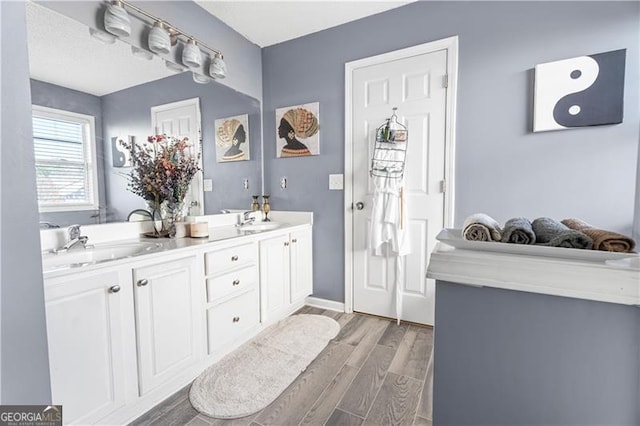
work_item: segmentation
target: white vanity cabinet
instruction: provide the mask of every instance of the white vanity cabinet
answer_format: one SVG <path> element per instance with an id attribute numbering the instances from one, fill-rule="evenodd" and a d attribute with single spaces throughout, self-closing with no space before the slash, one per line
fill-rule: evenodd
<path id="1" fill-rule="evenodd" d="M 301 305 L 306 297 L 312 293 L 313 282 L 312 265 L 312 229 L 308 228 L 291 232 L 287 234 L 265 239 L 260 242 L 260 269 L 261 291 L 261 319 L 263 323 L 278 319 L 290 313 L 297 305 Z"/>
<path id="2" fill-rule="evenodd" d="M 260 314 L 258 280 L 258 245 L 256 241 L 249 243 L 220 248 L 207 252 L 204 257 L 205 264 L 207 299 L 207 345 L 209 354 L 220 354 L 228 351 L 230 343 L 259 326 L 260 320 Z"/>
<path id="3" fill-rule="evenodd" d="M 313 293 L 313 266 L 312 229 L 305 229 L 293 232 L 290 235 L 290 303 L 294 303 L 302 300 Z"/>
<path id="4" fill-rule="evenodd" d="M 261 321 L 264 323 L 275 318 L 279 317 L 287 310 L 289 303 L 289 299 L 288 295 L 290 284 L 290 266 L 289 233 L 260 241 L 260 271 L 261 293 Z"/>
<path id="5" fill-rule="evenodd" d="M 45 289 L 47 328 L 52 394 L 52 403 L 64 405 L 64 423 L 92 424 L 125 404 L 125 389 L 129 378 L 126 365 L 127 359 L 135 355 L 131 317 L 133 307 L 130 275 L 119 267 L 100 271 L 74 274 L 46 280 Z"/>
<path id="6" fill-rule="evenodd" d="M 178 257 L 169 254 L 161 257 L 79 273 L 78 268 L 65 275 L 45 279 L 45 300 L 53 402 L 64 406 L 65 423 L 82 424 L 101 423 L 142 396 L 157 390 L 152 398 L 166 397 L 176 390 L 167 388 L 174 381 L 188 381 L 204 355 L 204 338 L 203 293 L 196 264 L 197 255 Z M 106 423 L 119 423 L 110 420 Z"/>
<path id="7" fill-rule="evenodd" d="M 262 233 L 245 235 L 208 242 L 187 239 L 167 241 L 164 251 L 63 270 L 51 269 L 44 276 L 47 327 L 53 403 L 64 405 L 65 423 L 80 424 L 127 424 L 189 383 L 206 368 L 272 323 L 285 317 L 303 305 L 305 299 L 312 291 L 312 225 L 303 224 Z"/>
<path id="8" fill-rule="evenodd" d="M 132 268 L 135 306 L 135 324 L 137 332 L 138 381 L 140 396 L 145 394 L 199 361 L 203 355 L 202 336 L 201 292 L 194 275 L 196 256 Z"/>

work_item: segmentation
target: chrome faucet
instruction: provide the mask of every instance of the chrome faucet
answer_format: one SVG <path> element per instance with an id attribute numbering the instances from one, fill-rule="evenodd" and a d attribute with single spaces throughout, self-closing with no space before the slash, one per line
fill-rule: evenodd
<path id="1" fill-rule="evenodd" d="M 241 226 L 247 225 L 253 223 L 256 219 L 253 211 L 246 211 L 242 213 L 242 216 L 239 222 L 236 226 L 240 227 Z"/>
<path id="2" fill-rule="evenodd" d="M 55 251 L 58 252 L 64 252 L 69 250 L 76 246 L 80 245 L 84 248 L 87 248 L 88 236 L 81 236 L 80 225 L 72 225 L 67 228 L 67 241 L 64 246 Z"/>

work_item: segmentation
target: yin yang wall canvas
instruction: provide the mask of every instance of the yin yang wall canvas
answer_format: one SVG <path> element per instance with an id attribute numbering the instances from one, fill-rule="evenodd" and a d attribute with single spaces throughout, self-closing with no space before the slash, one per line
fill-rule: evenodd
<path id="1" fill-rule="evenodd" d="M 623 105 L 626 49 L 613 51 L 535 65 L 534 113 L 534 132 L 571 129 L 575 128 L 622 123 L 623 117 Z"/>

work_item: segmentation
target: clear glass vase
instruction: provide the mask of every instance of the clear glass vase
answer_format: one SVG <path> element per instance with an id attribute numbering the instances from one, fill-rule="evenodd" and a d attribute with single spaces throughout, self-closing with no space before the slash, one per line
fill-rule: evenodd
<path id="1" fill-rule="evenodd" d="M 175 203 L 169 202 L 164 203 L 165 214 L 163 220 L 163 227 L 166 233 L 169 238 L 175 238 L 177 234 L 177 222 L 182 222 L 184 218 L 184 202 Z"/>
<path id="2" fill-rule="evenodd" d="M 153 219 L 153 226 L 154 230 L 152 234 L 147 234 L 145 235 L 158 238 L 165 237 L 173 238 L 176 236 L 177 232 L 176 222 L 182 221 L 184 217 L 183 206 L 184 208 L 184 203 L 174 203 L 166 200 L 162 202 L 149 201 L 147 202 L 148 208 Z"/>

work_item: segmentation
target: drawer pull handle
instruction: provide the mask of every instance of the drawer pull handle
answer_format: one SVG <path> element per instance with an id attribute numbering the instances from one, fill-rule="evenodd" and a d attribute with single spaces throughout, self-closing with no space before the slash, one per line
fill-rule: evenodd
<path id="1" fill-rule="evenodd" d="M 284 242 L 284 246 L 289 246 L 289 242 Z"/>
<path id="2" fill-rule="evenodd" d="M 238 261 L 238 259 L 239 259 L 237 255 L 235 255 L 231 257 L 231 261 Z"/>
<path id="3" fill-rule="evenodd" d="M 148 280 L 146 279 L 141 279 L 137 281 L 137 286 L 142 287 L 147 285 L 148 284 Z"/>
<path id="4" fill-rule="evenodd" d="M 292 243 L 297 243 L 297 239 L 292 239 Z"/>
<path id="5" fill-rule="evenodd" d="M 232 284 L 234 286 L 236 286 L 240 284 L 240 280 L 237 279 L 233 281 Z"/>
<path id="6" fill-rule="evenodd" d="M 238 316 L 237 316 L 233 318 L 233 322 L 236 323 L 240 321 L 240 317 Z"/>
<path id="7" fill-rule="evenodd" d="M 114 285 L 109 288 L 109 292 L 114 293 L 118 293 L 121 289 L 122 288 L 118 285 Z"/>

